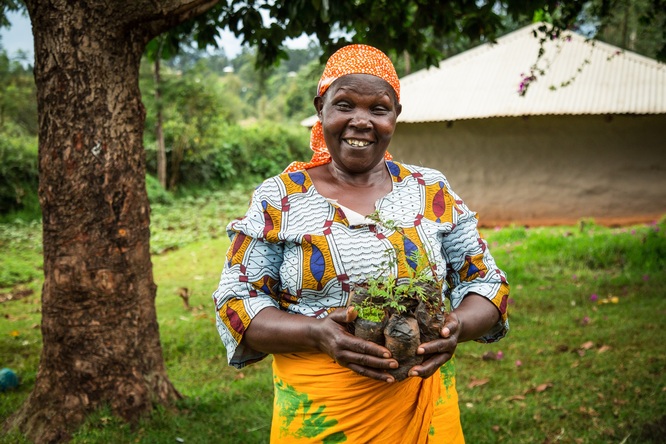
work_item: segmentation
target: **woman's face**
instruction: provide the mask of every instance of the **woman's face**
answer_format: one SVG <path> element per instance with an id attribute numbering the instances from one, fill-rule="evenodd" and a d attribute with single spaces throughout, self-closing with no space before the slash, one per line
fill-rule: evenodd
<path id="1" fill-rule="evenodd" d="M 350 74 L 342 77 L 333 82 L 323 96 L 315 98 L 315 107 L 322 125 L 325 141 L 335 166 L 346 172 L 353 174 L 368 172 L 381 163 L 393 134 L 401 107 L 397 102 L 393 88 L 384 80 L 376 76 L 364 74 Z"/>

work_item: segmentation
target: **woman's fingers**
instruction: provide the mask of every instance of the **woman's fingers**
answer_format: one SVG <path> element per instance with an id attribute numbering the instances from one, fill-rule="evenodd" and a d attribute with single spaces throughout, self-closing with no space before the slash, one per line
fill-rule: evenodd
<path id="1" fill-rule="evenodd" d="M 335 361 L 346 366 L 355 365 L 379 369 L 389 369 L 398 367 L 398 361 L 389 357 L 386 353 L 379 357 L 373 354 L 360 353 L 350 350 L 341 350 L 336 356 Z"/>
<path id="2" fill-rule="evenodd" d="M 440 332 L 441 337 L 447 338 L 454 336 L 458 337 L 460 328 L 460 321 L 456 313 L 451 312 L 446 316 L 444 325 Z"/>
<path id="3" fill-rule="evenodd" d="M 453 354 L 451 353 L 443 353 L 439 354 L 433 355 L 422 363 L 411 368 L 409 372 L 409 376 L 417 376 L 422 378 L 426 378 L 432 375 L 443 365 L 450 360 Z"/>
<path id="4" fill-rule="evenodd" d="M 373 379 L 388 382 L 386 383 L 391 383 L 395 381 L 394 377 L 384 371 L 377 370 L 373 368 L 369 367 L 365 367 L 353 364 L 346 366 L 351 370 L 363 376 Z"/>
<path id="5" fill-rule="evenodd" d="M 420 345 L 417 350 L 417 354 L 427 356 L 426 360 L 422 364 L 415 366 L 410 369 L 409 375 L 427 378 L 433 374 L 452 357 L 457 347 L 460 328 L 460 324 L 457 315 L 451 313 L 446 319 L 445 323 L 440 332 L 441 338 Z"/>
<path id="6" fill-rule="evenodd" d="M 386 370 L 398 367 L 398 362 L 390 357 L 390 353 L 386 348 L 372 342 L 357 338 L 346 332 L 338 332 L 329 350 L 329 354 L 338 364 L 351 370 L 361 375 L 374 379 L 389 382 L 393 382 L 394 378 L 390 375 L 386 373 Z"/>
<path id="7" fill-rule="evenodd" d="M 339 324 L 345 324 L 353 322 L 357 318 L 357 313 L 354 307 L 343 307 L 335 310 L 328 315 L 326 319 L 331 320 Z"/>
<path id="8" fill-rule="evenodd" d="M 417 350 L 417 355 L 426 355 L 446 353 L 453 353 L 457 347 L 457 339 L 453 337 L 442 339 L 438 339 L 425 343 L 420 344 Z"/>

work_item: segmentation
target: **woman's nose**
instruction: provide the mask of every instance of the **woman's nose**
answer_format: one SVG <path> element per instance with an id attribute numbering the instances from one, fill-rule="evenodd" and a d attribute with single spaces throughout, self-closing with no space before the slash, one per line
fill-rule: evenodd
<path id="1" fill-rule="evenodd" d="M 370 119 L 370 113 L 366 110 L 356 108 L 354 114 L 350 122 L 350 125 L 355 127 L 361 129 L 369 128 L 371 126 Z"/>

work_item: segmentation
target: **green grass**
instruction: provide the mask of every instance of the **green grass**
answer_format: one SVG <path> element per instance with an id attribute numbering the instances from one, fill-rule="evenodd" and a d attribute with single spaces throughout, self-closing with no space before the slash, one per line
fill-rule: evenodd
<path id="1" fill-rule="evenodd" d="M 507 271 L 512 288 L 510 311 L 511 330 L 507 338 L 495 344 L 464 343 L 457 352 L 458 386 L 463 425 L 468 443 L 657 443 L 666 435 L 666 383 L 663 376 L 666 363 L 664 320 L 666 309 L 666 223 L 622 228 L 607 228 L 588 223 L 579 227 L 532 228 L 513 227 L 483 232 L 499 265 Z M 228 243 L 223 231 L 227 220 L 245 206 L 248 195 L 240 192 L 234 199 L 220 193 L 153 208 L 154 253 L 153 262 L 158 291 L 157 306 L 161 336 L 169 377 L 184 397 L 173 410 L 160 409 L 134 427 L 126 426 L 105 409 L 93 414 L 74 436 L 73 443 L 174 443 L 178 437 L 186 443 L 264 443 L 268 441 L 272 400 L 270 359 L 238 371 L 227 366 L 224 350 L 215 329 L 211 296 L 217 282 Z M 0 394 L 0 422 L 20 406 L 27 397 L 35 381 L 40 349 L 40 269 L 39 225 L 0 225 L 0 255 L 3 267 L 11 263 L 13 272 L 0 288 L 0 367 L 11 367 L 21 376 L 20 389 Z M 188 310 L 178 292 L 185 286 L 190 294 Z M 16 434 L 0 439 L 2 443 L 25 442 Z M 488 351 L 503 353 L 501 360 L 483 359 Z"/>

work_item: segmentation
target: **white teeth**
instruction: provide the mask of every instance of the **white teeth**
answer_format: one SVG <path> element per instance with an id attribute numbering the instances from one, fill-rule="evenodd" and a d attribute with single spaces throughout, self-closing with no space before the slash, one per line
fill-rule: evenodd
<path id="1" fill-rule="evenodd" d="M 364 147 L 370 144 L 370 142 L 353 139 L 346 139 L 346 142 L 350 145 L 356 147 Z"/>

